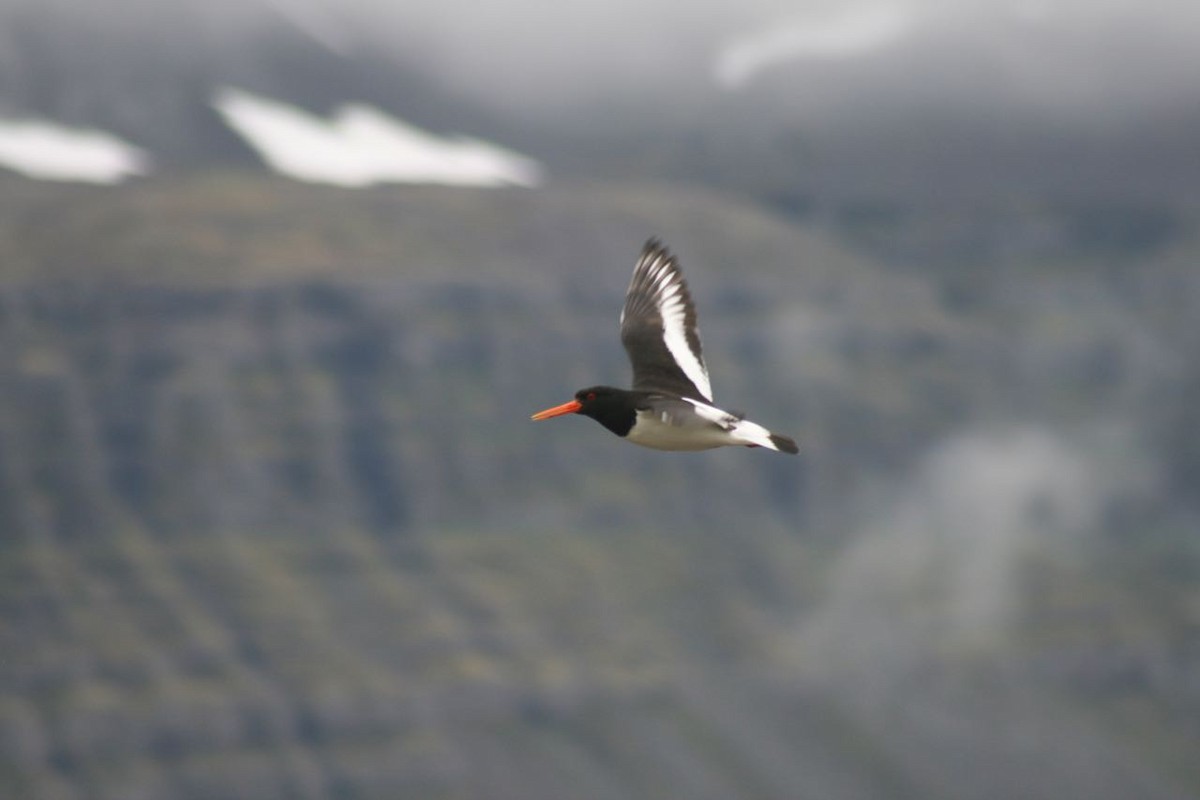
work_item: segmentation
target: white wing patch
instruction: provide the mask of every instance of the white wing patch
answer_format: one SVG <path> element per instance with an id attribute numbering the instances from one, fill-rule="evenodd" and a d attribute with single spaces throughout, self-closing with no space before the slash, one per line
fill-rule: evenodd
<path id="1" fill-rule="evenodd" d="M 675 272 L 669 268 L 669 260 L 659 258 L 647 269 L 654 288 L 659 313 L 663 321 L 663 336 L 664 342 L 676 363 L 702 396 L 712 401 L 712 389 L 707 371 L 700 357 L 692 350 L 687 341 L 685 321 L 686 309 L 681 292 L 681 284 Z"/>
<path id="2" fill-rule="evenodd" d="M 741 419 L 721 409 L 684 397 L 683 399 L 692 405 L 699 416 L 714 423 L 724 429 L 732 439 L 744 444 L 752 444 L 778 451 L 779 449 L 772 440 L 770 431 L 758 424 L 745 419 Z"/>

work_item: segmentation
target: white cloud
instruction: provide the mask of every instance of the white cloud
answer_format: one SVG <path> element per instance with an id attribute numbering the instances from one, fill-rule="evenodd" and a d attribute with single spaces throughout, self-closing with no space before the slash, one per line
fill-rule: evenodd
<path id="1" fill-rule="evenodd" d="M 853 5 L 834 14 L 807 18 L 773 26 L 764 31 L 738 39 L 723 48 L 717 58 L 715 73 L 719 84 L 726 88 L 740 88 L 762 71 L 778 64 L 796 59 L 847 59 L 873 52 L 902 38 L 908 31 L 912 22 L 910 15 L 898 5 Z"/>

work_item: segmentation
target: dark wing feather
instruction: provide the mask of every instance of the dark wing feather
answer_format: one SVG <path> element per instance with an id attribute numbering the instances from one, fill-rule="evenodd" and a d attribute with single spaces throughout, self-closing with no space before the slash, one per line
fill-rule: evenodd
<path id="1" fill-rule="evenodd" d="M 644 247 L 637 263 L 627 293 L 620 326 L 622 342 L 629 356 L 633 370 L 633 389 L 669 393 L 711 402 L 712 394 L 697 327 L 697 315 L 689 290 L 674 256 L 657 239 L 651 239 Z"/>

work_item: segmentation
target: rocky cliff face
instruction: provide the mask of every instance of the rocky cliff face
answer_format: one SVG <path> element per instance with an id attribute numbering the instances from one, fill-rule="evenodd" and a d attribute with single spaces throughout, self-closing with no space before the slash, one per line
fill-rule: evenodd
<path id="1" fill-rule="evenodd" d="M 930 361 L 938 326 L 948 325 L 928 292 L 911 279 L 882 277 L 856 283 L 870 268 L 819 239 L 763 217 L 746 220 L 758 240 L 749 248 L 698 231 L 725 208 L 713 198 L 662 198 L 683 205 L 682 223 L 634 222 L 602 210 L 590 231 L 585 217 L 622 198 L 651 207 L 654 196 L 560 190 L 561 202 L 517 194 L 457 196 L 449 190 L 384 191 L 361 196 L 254 181 L 212 179 L 174 191 L 164 184 L 78 196 L 79 210 L 59 220 L 49 216 L 55 200 L 29 203 L 8 216 L 14 256 L 3 299 L 7 418 L 38 421 L 8 430 L 11 486 L 32 488 L 45 481 L 52 506 L 68 492 L 74 519 L 37 508 L 37 492 L 12 490 L 12 518 L 69 535 L 124 518 L 166 530 L 327 528 L 347 523 L 393 533 L 480 518 L 517 527 L 540 513 L 531 503 L 584 492 L 595 475 L 632 462 L 631 475 L 661 468 L 661 462 L 571 420 L 535 428 L 527 414 L 591 382 L 625 383 L 628 370 L 614 329 L 630 262 L 647 233 L 675 227 L 717 245 L 711 258 L 683 259 L 697 284 L 717 389 L 729 405 L 752 407 L 763 420 L 800 433 L 814 407 L 842 388 L 838 350 L 862 351 L 885 380 L 884 346 Z M 759 459 L 692 460 L 648 514 L 690 503 L 684 479 L 729 480 L 729 497 L 710 501 L 724 519 L 800 513 L 793 496 L 805 483 L 804 467 Z M 827 384 L 793 401 L 806 378 L 799 368 L 810 351 L 826 360 Z M 877 330 L 855 329 L 821 304 L 827 300 L 874 315 Z M 840 402 L 824 411 L 845 425 L 875 400 L 851 408 Z M 886 343 L 893 321 L 928 315 Z M 620 517 L 622 504 L 607 499 L 595 514 Z"/>
<path id="2" fill-rule="evenodd" d="M 1194 794 L 1195 653 L 1188 646 L 1195 551 L 1181 533 L 1189 516 L 1168 487 L 1187 455 L 1160 457 L 1161 430 L 1136 411 L 1175 379 L 1165 334 L 1187 319 L 1179 293 L 1150 317 L 1062 271 L 1032 295 L 1001 279 L 964 307 L 926 274 L 887 270 L 761 211 L 716 197 L 647 187 L 560 187 L 537 193 L 403 189 L 348 193 L 228 175 L 95 190 L 6 185 L 0 229 L 5 246 L 0 326 L 0 794 L 16 797 L 775 797 L 1068 797 L 1184 797 Z M 584 419 L 533 425 L 527 415 L 592 382 L 626 382 L 615 320 L 634 254 L 651 233 L 677 248 L 696 295 L 717 398 L 799 438 L 801 458 L 744 450 L 675 456 L 637 450 Z"/>

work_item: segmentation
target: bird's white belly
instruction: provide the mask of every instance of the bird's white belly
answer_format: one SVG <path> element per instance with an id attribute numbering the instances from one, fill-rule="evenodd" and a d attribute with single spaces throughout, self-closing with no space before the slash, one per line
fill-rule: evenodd
<path id="1" fill-rule="evenodd" d="M 696 451 L 731 445 L 739 443 L 725 430 L 711 423 L 697 419 L 692 424 L 679 424 L 670 418 L 664 421 L 661 415 L 648 411 L 638 411 L 635 422 L 626 437 L 631 442 L 649 448 L 674 451 Z"/>

